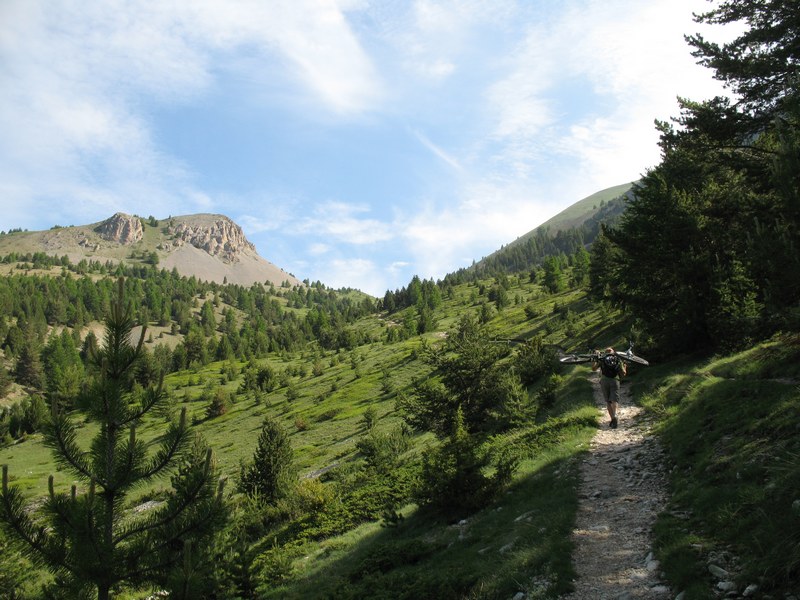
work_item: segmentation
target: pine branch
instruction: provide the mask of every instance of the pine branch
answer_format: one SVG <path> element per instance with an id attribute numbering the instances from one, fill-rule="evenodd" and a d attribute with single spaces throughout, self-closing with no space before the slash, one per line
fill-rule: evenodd
<path id="1" fill-rule="evenodd" d="M 55 458 L 57 463 L 70 469 L 78 475 L 88 480 L 92 478 L 92 474 L 84 453 L 75 441 L 77 436 L 74 426 L 67 416 L 57 408 L 53 401 L 50 424 L 45 429 L 45 444 L 56 451 Z"/>
<path id="2" fill-rule="evenodd" d="M 177 562 L 177 558 L 169 557 L 161 562 L 142 567 L 141 558 L 147 554 L 156 554 L 170 547 L 173 543 L 192 531 L 202 530 L 219 518 L 223 500 L 224 480 L 219 480 L 215 496 L 203 504 L 204 510 L 200 519 L 195 518 L 178 530 L 171 532 L 171 535 L 158 537 L 159 542 L 154 545 L 152 539 L 143 542 L 140 549 L 130 554 L 133 559 L 132 563 L 137 565 L 137 569 L 127 573 L 126 577 L 130 578 L 143 576 L 149 573 L 155 573 L 172 566 Z"/>
<path id="3" fill-rule="evenodd" d="M 165 513 L 162 518 L 157 518 L 161 515 L 156 515 L 157 519 L 132 527 L 121 533 L 115 540 L 115 545 L 121 543 L 125 540 L 143 533 L 165 527 L 179 518 L 184 512 L 189 507 L 200 498 L 203 490 L 208 485 L 207 478 L 211 468 L 210 464 L 211 460 L 211 450 L 209 449 L 203 466 L 202 477 L 199 477 L 196 485 L 191 487 L 185 492 L 179 496 L 172 496 L 179 498 L 179 503 L 173 506 L 167 505 L 163 512 Z M 222 487 L 219 492 L 221 498 Z"/>
<path id="4" fill-rule="evenodd" d="M 141 479 L 149 479 L 157 475 L 165 468 L 169 465 L 173 458 L 177 455 L 188 440 L 188 429 L 186 425 L 186 409 L 183 407 L 178 425 L 171 425 L 159 450 L 153 457 L 148 466 L 143 471 L 141 475 Z"/>
<path id="5" fill-rule="evenodd" d="M 50 568 L 55 564 L 62 565 L 61 554 L 58 550 L 59 545 L 54 544 L 44 527 L 37 526 L 25 510 L 23 497 L 19 489 L 15 486 L 8 486 L 8 465 L 2 465 L 2 492 L 0 496 L 2 511 L 0 518 L 16 535 L 16 541 L 22 541 L 21 549 L 35 562 Z"/>

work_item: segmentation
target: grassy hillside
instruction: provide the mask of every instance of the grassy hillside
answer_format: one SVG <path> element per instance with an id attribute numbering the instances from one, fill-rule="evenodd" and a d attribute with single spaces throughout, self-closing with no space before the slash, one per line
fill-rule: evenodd
<path id="1" fill-rule="evenodd" d="M 521 462 L 509 487 L 487 507 L 475 513 L 443 515 L 418 508 L 408 494 L 417 478 L 419 454 L 436 443 L 430 434 L 417 433 L 384 472 L 370 467 L 357 444 L 372 434 L 391 436 L 402 422 L 396 399 L 410 393 L 413 380 L 431 372 L 422 357 L 424 345 L 438 345 L 465 312 L 479 313 L 496 281 L 486 280 L 452 286 L 435 312 L 436 328 L 424 335 L 389 343 L 386 331 L 403 323 L 404 314 L 372 314 L 351 324 L 369 342 L 349 350 L 330 351 L 313 345 L 298 351 L 280 351 L 254 360 L 258 366 L 270 366 L 280 382 L 271 393 L 241 392 L 246 361 L 221 361 L 170 374 L 165 381 L 176 410 L 184 407 L 213 450 L 235 510 L 218 561 L 228 586 L 239 586 L 238 597 L 277 598 L 509 598 L 522 591 L 529 598 L 554 598 L 570 590 L 573 576 L 570 534 L 576 511 L 578 467 L 597 424 L 586 366 L 566 367 L 555 377 L 532 385 L 526 392 L 531 418 L 488 440 L 485 450 L 512 449 Z M 712 359 L 648 355 L 647 347 L 637 351 L 651 359 L 652 367 L 631 369 L 634 398 L 656 416 L 672 463 L 672 504 L 657 526 L 658 554 L 675 590 L 687 590 L 687 598 L 711 598 L 716 581 L 706 567 L 712 561 L 732 572 L 741 588 L 754 584 L 774 595 L 793 591 L 800 564 L 798 401 L 800 338 L 785 335 L 740 354 Z M 581 289 L 551 295 L 527 277 L 509 277 L 509 306 L 495 309 L 485 327 L 496 340 L 540 338 L 548 345 L 574 349 L 624 344 L 632 330 L 619 313 L 589 300 Z M 289 431 L 301 482 L 297 498 L 276 507 L 255 508 L 235 492 L 240 461 L 251 458 L 262 421 L 269 414 Z M 55 471 L 56 489 L 65 489 L 73 482 L 57 470 L 38 433 L 0 451 L 0 464 L 8 464 L 12 480 L 31 498 L 46 495 L 47 476 Z M 232 400 L 223 416 L 206 418 L 210 396 L 221 388 Z M 161 485 L 136 491 L 128 500 L 129 509 L 163 497 Z M 152 419 L 138 435 L 153 439 L 164 429 L 161 419 Z M 94 426 L 85 423 L 78 440 L 86 444 Z M 148 590 L 126 590 L 122 597 L 143 598 Z M 369 412 L 375 420 L 373 429 L 366 423 Z"/>
<path id="2" fill-rule="evenodd" d="M 571 205 L 566 209 L 538 227 L 547 228 L 554 234 L 559 231 L 581 226 L 586 221 L 592 217 L 599 209 L 603 205 L 631 191 L 632 183 L 626 183 L 601 190 Z"/>
<path id="3" fill-rule="evenodd" d="M 645 373 L 639 385 L 641 402 L 660 417 L 659 431 L 672 461 L 672 499 L 670 509 L 660 516 L 656 529 L 657 543 L 662 563 L 677 589 L 686 589 L 689 598 L 712 598 L 711 588 L 715 581 L 708 571 L 711 564 L 727 570 L 740 591 L 756 585 L 765 599 L 768 594 L 798 593 L 800 577 L 800 389 L 800 337 L 794 334 L 780 336 L 738 354 L 699 360 L 672 360 Z"/>

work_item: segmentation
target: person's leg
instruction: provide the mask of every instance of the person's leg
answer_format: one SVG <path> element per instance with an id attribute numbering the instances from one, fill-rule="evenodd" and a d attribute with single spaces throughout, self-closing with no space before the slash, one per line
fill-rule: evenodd
<path id="1" fill-rule="evenodd" d="M 606 404 L 608 413 L 613 427 L 615 423 L 616 407 L 615 399 L 618 397 L 614 395 L 615 385 L 619 383 L 617 380 L 605 377 L 601 377 L 601 388 Z"/>
<path id="2" fill-rule="evenodd" d="M 610 380 L 610 387 L 609 402 L 607 403 L 609 414 L 611 418 L 611 427 L 616 428 L 618 422 L 617 413 L 619 405 L 620 393 L 620 382 L 618 379 Z"/>

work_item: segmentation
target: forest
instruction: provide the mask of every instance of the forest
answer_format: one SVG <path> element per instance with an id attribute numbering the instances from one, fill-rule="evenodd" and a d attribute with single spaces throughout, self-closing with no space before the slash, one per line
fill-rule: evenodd
<path id="1" fill-rule="evenodd" d="M 800 13 L 795 2 L 726 0 L 696 19 L 710 24 L 745 23 L 745 32 L 725 45 L 688 35 L 694 56 L 726 84 L 731 96 L 699 101 L 681 98 L 678 117 L 657 123 L 663 160 L 643 174 L 629 195 L 614 201 L 583 227 L 553 234 L 545 230 L 508 245 L 491 257 L 436 281 L 417 278 L 377 300 L 354 290 L 332 290 L 317 282 L 294 287 L 220 285 L 185 277 L 152 264 L 128 265 L 71 260 L 42 253 L 3 256 L 0 283 L 0 456 L 4 471 L 0 499 L 0 584 L 9 598 L 216 598 L 513 597 L 522 573 L 535 573 L 540 586 L 525 597 L 556 597 L 571 590 L 568 534 L 574 514 L 575 471 L 565 452 L 580 452 L 598 425 L 583 379 L 558 368 L 557 349 L 635 342 L 640 353 L 698 362 L 750 352 L 777 353 L 796 347 L 800 327 Z M 781 550 L 748 557 L 744 574 L 761 573 L 763 590 L 791 593 L 800 572 L 800 526 L 790 513 L 776 518 L 762 505 L 757 508 L 782 522 L 754 524 L 782 532 L 772 538 L 759 529 L 749 534 Z M 783 374 L 794 400 L 781 405 L 775 453 L 787 458 L 800 451 L 788 434 L 797 415 L 795 373 L 769 374 L 770 386 Z M 507 534 L 520 549 L 513 557 L 456 551 L 466 524 L 486 531 L 479 547 Z M 671 373 L 654 369 L 645 396 L 668 425 L 681 401 L 667 388 Z M 531 528 L 520 534 L 513 523 L 500 524 L 500 501 L 524 511 Z M 775 476 L 784 484 L 774 502 L 795 499 L 798 480 L 790 469 Z M 677 568 L 668 572 L 676 584 L 689 585 L 689 576 Z M 722 525 L 734 505 L 718 508 Z M 752 509 L 753 495 L 741 501 L 741 511 Z"/>

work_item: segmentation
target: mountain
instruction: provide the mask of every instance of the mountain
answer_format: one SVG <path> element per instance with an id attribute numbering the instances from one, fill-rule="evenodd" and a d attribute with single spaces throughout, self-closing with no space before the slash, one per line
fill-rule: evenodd
<path id="1" fill-rule="evenodd" d="M 43 252 L 50 255 L 67 256 L 73 264 L 84 260 L 158 264 L 160 268 L 175 269 L 182 275 L 219 283 L 226 282 L 248 286 L 257 282 L 267 282 L 277 285 L 287 282 L 293 286 L 301 283 L 298 279 L 260 256 L 252 243 L 247 240 L 240 226 L 224 215 L 206 214 L 176 216 L 160 220 L 151 217 L 147 220 L 123 213 L 117 213 L 102 222 L 82 226 L 56 227 L 46 231 L 8 233 L 0 236 L 0 254 Z"/>
<path id="2" fill-rule="evenodd" d="M 629 198 L 633 183 L 625 183 L 602 190 L 580 200 L 542 224 L 536 229 L 547 229 L 554 234 L 559 231 L 582 226 L 593 219 L 596 215 L 602 214 L 605 206 L 622 197 Z"/>
<path id="3" fill-rule="evenodd" d="M 626 183 L 601 190 L 576 202 L 553 217 L 509 244 L 505 248 L 523 243 L 536 236 L 556 237 L 561 233 L 572 230 L 581 232 L 585 243 L 591 243 L 599 230 L 599 224 L 613 222 L 624 210 L 625 204 L 631 193 L 634 183 Z"/>
<path id="4" fill-rule="evenodd" d="M 607 188 L 580 200 L 539 226 L 470 266 L 447 275 L 444 279 L 452 282 L 490 276 L 500 273 L 508 273 L 524 271 L 541 262 L 547 256 L 562 254 L 572 254 L 582 247 L 586 247 L 594 241 L 600 230 L 601 224 L 611 224 L 624 212 L 625 206 L 632 192 L 633 182 Z"/>

